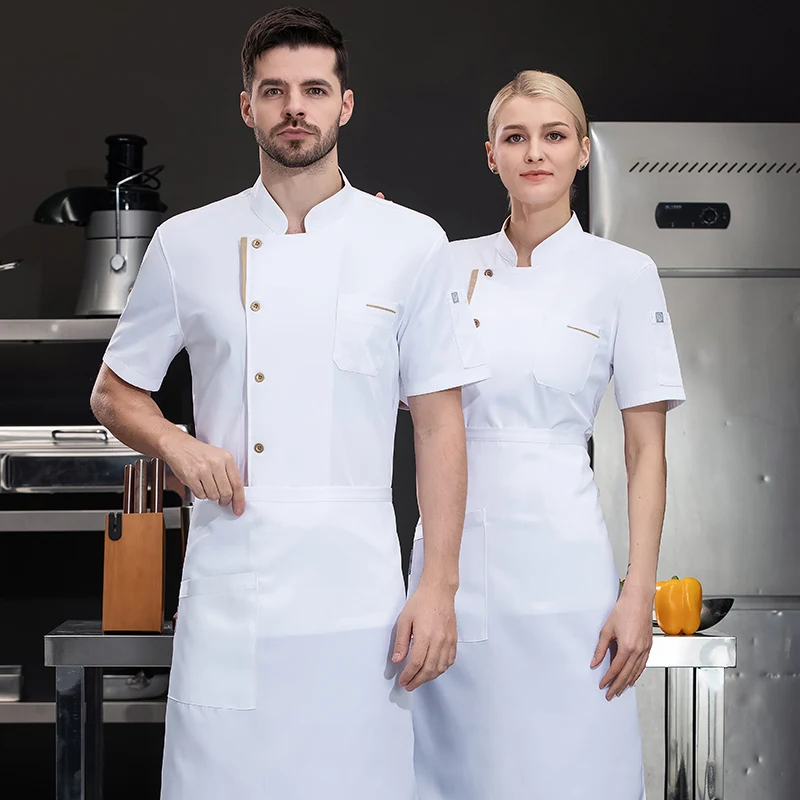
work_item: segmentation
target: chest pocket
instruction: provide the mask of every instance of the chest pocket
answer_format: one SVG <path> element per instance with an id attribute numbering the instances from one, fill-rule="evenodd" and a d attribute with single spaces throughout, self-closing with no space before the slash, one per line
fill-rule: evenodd
<path id="1" fill-rule="evenodd" d="M 571 394 L 578 394 L 584 389 L 600 339 L 600 327 L 570 318 L 547 319 L 541 329 L 534 347 L 533 372 L 536 382 L 541 385 Z"/>
<path id="2" fill-rule="evenodd" d="M 333 359 L 340 370 L 371 376 L 376 375 L 383 366 L 390 349 L 396 341 L 395 334 L 398 315 L 398 304 L 358 295 L 340 294 L 338 298 L 335 329 Z"/>

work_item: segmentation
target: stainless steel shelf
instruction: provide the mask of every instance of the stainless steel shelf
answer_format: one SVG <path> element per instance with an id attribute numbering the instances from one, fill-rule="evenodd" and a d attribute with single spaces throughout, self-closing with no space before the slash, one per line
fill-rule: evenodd
<path id="1" fill-rule="evenodd" d="M 66 532 L 103 531 L 105 527 L 105 517 L 110 510 L 59 510 L 37 511 L 0 511 L 0 533 L 23 532 Z M 180 509 L 172 507 L 164 510 L 166 528 L 180 528 Z"/>
<path id="2" fill-rule="evenodd" d="M 138 701 L 105 701 L 103 707 L 104 722 L 111 723 L 163 723 L 165 718 L 166 700 L 142 700 Z M 55 722 L 55 702 L 0 702 L 0 724 L 42 724 Z"/>
<path id="3" fill-rule="evenodd" d="M 697 633 L 691 636 L 668 636 L 659 631 L 654 630 L 653 645 L 647 663 L 647 668 L 728 668 L 736 666 L 737 651 L 736 638 L 720 632 L 710 633 Z"/>
<path id="4" fill-rule="evenodd" d="M 0 319 L 0 342 L 56 342 L 60 341 L 81 342 L 108 342 L 118 322 L 118 318 L 77 318 L 73 319 Z"/>

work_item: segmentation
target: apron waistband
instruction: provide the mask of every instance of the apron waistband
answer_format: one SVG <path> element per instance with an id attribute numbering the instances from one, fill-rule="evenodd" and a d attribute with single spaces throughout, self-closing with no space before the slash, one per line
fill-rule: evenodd
<path id="1" fill-rule="evenodd" d="M 556 429 L 515 429 L 466 427 L 466 441 L 486 441 L 565 445 L 574 445 L 586 447 L 587 443 L 587 437 L 581 433 Z"/>
<path id="2" fill-rule="evenodd" d="M 245 499 L 250 501 L 277 502 L 392 502 L 392 487 L 323 486 L 250 486 L 245 488 Z"/>

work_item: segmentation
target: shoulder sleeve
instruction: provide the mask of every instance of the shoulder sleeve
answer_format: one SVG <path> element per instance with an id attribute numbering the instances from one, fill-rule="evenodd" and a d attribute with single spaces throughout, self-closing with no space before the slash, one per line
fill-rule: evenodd
<path id="1" fill-rule="evenodd" d="M 123 380 L 144 390 L 153 391 L 158 390 L 173 358 L 184 347 L 184 340 L 177 314 L 173 280 L 158 230 L 148 247 L 126 305 L 103 358 L 106 365 Z"/>
<path id="2" fill-rule="evenodd" d="M 411 292 L 399 330 L 400 382 L 401 401 L 406 403 L 409 396 L 425 394 L 479 382 L 489 377 L 489 372 L 481 352 L 478 336 L 467 304 L 467 287 L 455 278 L 451 252 L 446 237 L 442 236 L 428 255 Z"/>
<path id="3" fill-rule="evenodd" d="M 685 401 L 685 396 L 671 322 L 656 266 L 651 262 L 638 272 L 622 292 L 619 300 L 617 325 L 612 358 L 616 400 L 620 409 L 666 400 L 670 410 Z"/>

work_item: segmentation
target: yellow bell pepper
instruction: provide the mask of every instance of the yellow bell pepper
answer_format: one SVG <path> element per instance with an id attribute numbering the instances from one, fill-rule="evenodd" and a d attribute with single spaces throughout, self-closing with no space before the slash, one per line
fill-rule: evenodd
<path id="1" fill-rule="evenodd" d="M 679 634 L 692 635 L 699 629 L 702 604 L 702 587 L 699 581 L 694 578 L 679 579 L 676 575 L 671 580 L 656 583 L 655 608 L 657 622 L 662 631 L 670 636 Z"/>

